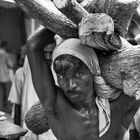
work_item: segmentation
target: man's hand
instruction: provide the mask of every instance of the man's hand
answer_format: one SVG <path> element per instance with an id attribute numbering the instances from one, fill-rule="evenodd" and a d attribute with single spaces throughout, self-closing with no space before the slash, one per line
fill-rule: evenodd
<path id="1" fill-rule="evenodd" d="M 4 115 L 6 114 L 4 112 L 0 111 L 0 121 L 6 120 L 7 119 Z"/>
<path id="2" fill-rule="evenodd" d="M 41 51 L 39 50 L 43 51 L 46 45 L 49 44 L 54 43 L 55 41 L 54 37 L 55 33 L 54 33 L 48 29 L 41 26 L 41 27 L 38 28 L 28 39 L 26 43 L 27 45 L 27 49 L 30 48 L 30 50 L 34 50 Z"/>

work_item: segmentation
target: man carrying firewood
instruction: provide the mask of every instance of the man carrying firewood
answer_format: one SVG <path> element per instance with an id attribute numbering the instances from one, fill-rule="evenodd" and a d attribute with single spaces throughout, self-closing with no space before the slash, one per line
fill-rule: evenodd
<path id="1" fill-rule="evenodd" d="M 54 37 L 54 33 L 47 29 L 43 29 L 31 37 L 27 42 L 28 46 L 28 56 L 29 62 L 31 69 L 33 81 L 34 86 L 38 96 L 46 112 L 48 122 L 51 129 L 58 140 L 99 140 L 97 139 L 106 140 L 122 140 L 125 132 L 128 128 L 135 113 L 140 105 L 140 100 L 136 100 L 136 98 L 124 94 L 122 90 L 119 90 L 110 86 L 106 85 L 105 81 L 101 74 L 99 63 L 95 52 L 93 48 L 83 45 L 79 39 L 66 39 L 55 48 L 53 54 L 53 68 L 57 76 L 57 81 L 60 86 L 56 86 L 52 73 L 49 66 L 45 60 L 43 53 L 43 50 L 46 45 L 46 43 L 50 43 L 52 37 Z"/>
<path id="2" fill-rule="evenodd" d="M 139 53 L 140 48 L 135 46 L 135 48 L 122 38 L 127 31 L 130 18 L 137 6 L 136 0 L 126 3 L 120 0 L 85 0 L 79 3 L 75 0 L 53 0 L 53 2 L 49 0 L 35 1 L 37 0 L 15 0 L 18 5 L 34 17 L 39 19 L 43 25 L 47 28 L 40 31 L 34 35 L 27 41 L 28 47 L 28 57 L 35 89 L 46 114 L 46 120 L 50 129 L 51 129 L 58 140 L 122 140 L 125 132 L 128 128 L 135 113 L 140 105 L 140 87 L 139 83 L 140 79 Z M 55 33 L 66 39 L 55 48 L 53 54 L 53 61 L 52 66 L 57 77 L 58 86 L 55 85 L 55 81 L 50 68 L 45 60 L 43 53 L 43 50 L 47 43 L 51 42 Z M 108 51 L 107 55 L 102 56 L 102 51 Z M 100 50 L 97 57 L 95 50 Z M 35 112 L 31 112 L 35 118 Z M 42 115 L 40 112 L 37 116 Z"/>

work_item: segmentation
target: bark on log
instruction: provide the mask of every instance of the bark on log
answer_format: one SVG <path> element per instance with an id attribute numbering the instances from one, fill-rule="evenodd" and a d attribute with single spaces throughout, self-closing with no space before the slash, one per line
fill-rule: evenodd
<path id="1" fill-rule="evenodd" d="M 116 50 L 120 48 L 121 47 L 121 43 L 120 38 L 116 35 L 114 33 L 114 24 L 112 18 L 106 14 L 101 14 L 103 15 L 97 14 L 91 14 L 91 15 L 75 0 L 54 0 L 54 3 L 59 10 L 70 19 L 78 25 L 79 23 L 79 38 L 81 39 L 82 43 L 92 47 L 95 48 L 102 50 L 108 50 L 108 51 L 112 50 Z"/>
<path id="2" fill-rule="evenodd" d="M 48 124 L 48 121 L 46 112 L 43 106 L 40 102 L 41 101 L 39 101 L 35 103 L 26 114 L 25 117 L 25 122 L 29 130 L 30 130 L 35 134 L 37 135 L 47 132 L 50 128 Z"/>
<path id="3" fill-rule="evenodd" d="M 44 25 L 47 28 L 64 38 L 68 38 L 73 37 L 77 38 L 78 36 L 77 26 L 64 15 L 55 7 L 52 1 L 48 0 L 14 0 L 18 5 L 22 9 L 28 14 L 32 17 L 39 20 L 43 26 Z"/>
<path id="4" fill-rule="evenodd" d="M 134 46 L 127 42 L 126 40 L 122 39 L 123 45 L 123 47 L 119 50 L 109 54 L 103 55 L 102 56 L 100 51 L 99 59 L 101 71 L 106 83 L 116 88 L 121 89 L 128 95 L 140 94 L 140 45 L 138 45 Z"/>
<path id="5" fill-rule="evenodd" d="M 30 109 L 27 113 L 25 117 L 25 122 L 28 128 L 34 133 L 38 135 L 43 133 L 49 130 L 50 129 L 47 117 L 46 112 L 43 106 L 40 102 L 41 101 L 39 101 L 35 103 Z"/>
<path id="6" fill-rule="evenodd" d="M 79 25 L 79 38 L 81 39 L 82 43 L 94 48 L 101 50 L 105 50 L 108 51 L 112 50 L 116 50 L 120 49 L 122 45 L 121 42 L 120 38 L 114 31 L 114 23 L 111 17 L 104 13 L 97 13 L 93 14 L 89 14 L 87 17 L 83 18 Z"/>
<path id="7" fill-rule="evenodd" d="M 86 17 L 89 13 L 75 0 L 53 0 L 54 3 L 57 8 L 65 15 L 77 25 L 81 22 L 82 18 Z"/>
<path id="8" fill-rule="evenodd" d="M 88 11 L 90 13 L 105 13 L 109 15 L 113 19 L 115 26 L 115 33 L 116 31 L 119 35 L 124 36 L 127 32 L 130 20 L 139 4 L 140 3 L 136 0 L 131 0 L 126 1 L 122 0 L 82 0 L 84 1 L 80 3 L 82 7 L 84 7 L 86 11 Z"/>

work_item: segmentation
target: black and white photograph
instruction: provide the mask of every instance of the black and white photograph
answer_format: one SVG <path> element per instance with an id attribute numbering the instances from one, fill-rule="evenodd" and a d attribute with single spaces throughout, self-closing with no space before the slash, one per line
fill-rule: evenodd
<path id="1" fill-rule="evenodd" d="M 140 0 L 0 0 L 0 140 L 140 140 Z"/>

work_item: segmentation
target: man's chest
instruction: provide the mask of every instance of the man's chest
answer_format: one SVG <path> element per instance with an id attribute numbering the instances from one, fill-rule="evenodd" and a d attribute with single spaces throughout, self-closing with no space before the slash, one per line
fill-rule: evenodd
<path id="1" fill-rule="evenodd" d="M 61 101 L 58 105 L 56 111 L 57 109 L 57 118 L 58 116 L 57 124 L 58 128 L 56 130 L 55 128 L 56 124 L 54 124 L 52 120 L 51 125 L 52 130 L 54 128 L 56 132 L 56 134 L 59 140 L 98 140 L 99 136 L 99 131 L 98 114 L 96 109 L 96 112 L 91 112 L 93 113 L 88 114 L 84 112 L 79 111 L 69 104 L 68 104 L 63 101 Z"/>

